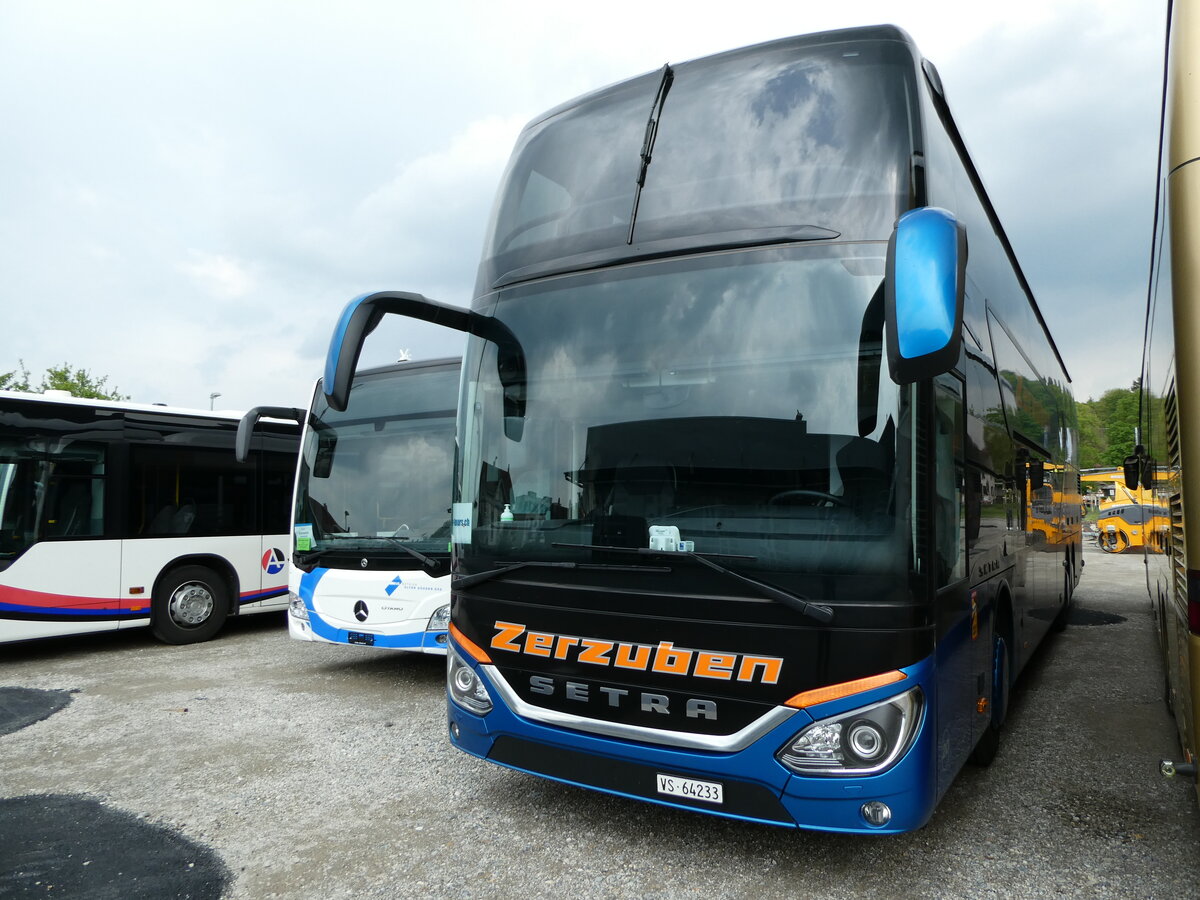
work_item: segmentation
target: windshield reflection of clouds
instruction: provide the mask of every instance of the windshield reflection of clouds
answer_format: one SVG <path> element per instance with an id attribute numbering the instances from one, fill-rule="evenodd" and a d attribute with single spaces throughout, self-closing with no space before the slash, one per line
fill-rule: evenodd
<path id="1" fill-rule="evenodd" d="M 731 67 L 718 78 L 696 83 L 681 79 L 666 108 L 654 155 L 653 176 L 643 194 L 638 225 L 639 239 L 659 236 L 655 221 L 703 211 L 722 211 L 710 230 L 802 223 L 837 229 L 846 228 L 843 220 L 821 220 L 848 198 L 894 197 L 899 189 L 900 162 L 906 145 L 907 113 L 892 83 L 881 77 L 879 68 L 848 67 L 843 61 L 780 59 L 751 68 Z M 807 209 L 809 217 L 789 220 L 789 213 Z"/>
<path id="2" fill-rule="evenodd" d="M 762 542 L 779 537 L 826 539 L 840 535 L 890 532 L 895 515 L 894 478 L 899 392 L 883 369 L 879 345 L 859 346 L 865 313 L 882 280 L 882 247 L 870 247 L 876 255 L 849 265 L 825 250 L 788 259 L 774 251 L 629 268 L 621 278 L 575 278 L 569 288 L 515 290 L 503 295 L 496 314 L 521 340 L 528 366 L 526 417 L 520 441 L 505 437 L 493 350 L 486 351 L 472 412 L 466 417 L 463 498 L 476 500 L 476 529 L 498 522 L 504 504 L 523 498 L 508 533 L 475 538 L 518 546 L 538 529 L 593 526 L 611 542 L 627 526 L 634 546 L 645 546 L 645 527 L 689 515 L 683 540 L 699 535 L 696 549 L 757 555 L 774 552 Z M 554 540 L 602 544 L 590 530 Z M 859 434 L 865 404 L 872 427 Z"/>
<path id="3" fill-rule="evenodd" d="M 912 141 L 910 59 L 899 59 L 905 51 L 886 44 L 785 47 L 745 56 L 736 54 L 679 65 L 662 110 L 634 233 L 635 243 L 705 233 L 810 225 L 833 230 L 850 239 L 886 239 L 905 198 Z M 531 126 L 521 137 L 503 183 L 486 244 L 491 276 L 576 253 L 621 246 L 627 238 L 642 144 L 659 76 L 655 73 L 606 90 Z"/>
<path id="4" fill-rule="evenodd" d="M 445 419 L 413 429 L 391 421 L 380 432 L 371 424 L 340 427 L 328 477 L 317 477 L 312 473 L 318 445 L 313 432 L 306 445 L 302 473 L 302 498 L 307 498 L 306 507 L 297 511 L 297 522 L 313 524 L 318 541 L 367 540 L 392 535 L 402 540 L 437 543 L 443 551 L 448 537 L 448 512 L 453 462 L 453 421 Z"/>

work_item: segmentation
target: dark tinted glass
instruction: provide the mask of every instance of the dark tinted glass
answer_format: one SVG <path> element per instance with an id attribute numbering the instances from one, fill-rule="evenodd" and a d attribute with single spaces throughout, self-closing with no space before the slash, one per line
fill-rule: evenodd
<path id="1" fill-rule="evenodd" d="M 289 450 L 267 450 L 262 455 L 262 534 L 285 534 L 289 532 L 292 499 L 297 459 L 297 452 L 294 439 L 291 439 Z"/>
<path id="2" fill-rule="evenodd" d="M 898 41 L 845 42 L 813 46 L 792 40 L 679 65 L 662 108 L 634 234 L 635 244 L 699 235 L 811 225 L 841 233 L 844 238 L 886 239 L 901 207 L 913 143 L 910 116 L 913 66 L 910 48 Z M 485 251 L 484 282 L 513 271 L 582 253 L 621 248 L 627 240 L 646 128 L 661 77 L 655 72 L 590 97 L 529 127 L 519 141 L 503 185 Z"/>
<path id="3" fill-rule="evenodd" d="M 513 559 L 589 560 L 588 544 L 647 547 L 650 527 L 673 528 L 699 552 L 742 555 L 737 565 L 774 571 L 899 571 L 906 563 L 907 523 L 903 479 L 907 464 L 896 433 L 906 426 L 899 390 L 889 376 L 871 320 L 882 281 L 884 245 L 836 244 L 693 256 L 549 280 L 500 292 L 495 313 L 520 341 L 526 357 L 525 410 L 519 435 L 505 425 L 504 389 L 497 381 L 494 345 L 474 341 L 462 408 L 459 501 L 469 506 L 474 531 L 460 535 L 464 556 Z"/>
<path id="4" fill-rule="evenodd" d="M 256 534 L 255 468 L 237 463 L 228 445 L 222 449 L 141 445 L 131 448 L 129 492 L 130 535 L 139 537 Z"/>

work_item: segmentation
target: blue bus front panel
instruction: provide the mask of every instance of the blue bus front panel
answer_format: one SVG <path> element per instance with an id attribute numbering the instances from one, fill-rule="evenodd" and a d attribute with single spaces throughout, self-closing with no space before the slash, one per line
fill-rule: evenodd
<path id="1" fill-rule="evenodd" d="M 893 833 L 915 830 L 927 822 L 938 799 L 933 711 L 933 661 L 928 660 L 904 670 L 903 683 L 858 694 L 796 712 L 743 749 L 729 753 L 694 750 L 621 739 L 545 724 L 515 714 L 504 704 L 487 668 L 470 664 L 487 685 L 495 706 L 481 717 L 448 702 L 451 740 L 459 749 L 498 764 L 565 783 L 667 806 L 760 823 L 838 832 Z M 804 776 L 793 774 L 775 755 L 811 722 L 879 701 L 919 686 L 925 697 L 919 725 L 905 753 L 887 771 L 871 776 Z M 658 776 L 721 784 L 722 803 L 664 795 L 658 788 Z M 870 825 L 862 813 L 865 804 L 882 801 L 891 812 L 886 825 Z"/>

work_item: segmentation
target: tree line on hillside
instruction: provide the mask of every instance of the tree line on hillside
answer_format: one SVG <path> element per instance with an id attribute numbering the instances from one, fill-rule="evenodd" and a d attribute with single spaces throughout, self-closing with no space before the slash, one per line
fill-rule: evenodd
<path id="1" fill-rule="evenodd" d="M 108 377 L 93 377 L 84 367 L 73 367 L 65 362 L 60 366 L 49 366 L 43 376 L 39 385 L 33 385 L 29 371 L 23 361 L 19 360 L 17 369 L 0 373 L 0 390 L 39 393 L 49 390 L 64 390 L 76 397 L 112 400 L 129 400 L 129 396 L 121 393 L 115 388 L 107 388 Z"/>
<path id="2" fill-rule="evenodd" d="M 1116 388 L 1108 390 L 1099 398 L 1077 403 L 1077 412 L 1079 428 L 1079 466 L 1083 468 L 1120 467 L 1126 457 L 1132 453 L 1135 445 L 1139 414 L 1140 382 L 1136 380 L 1130 388 Z"/>

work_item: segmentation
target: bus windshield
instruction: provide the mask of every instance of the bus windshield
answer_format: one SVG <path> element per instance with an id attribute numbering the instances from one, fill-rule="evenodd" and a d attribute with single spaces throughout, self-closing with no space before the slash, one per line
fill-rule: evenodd
<path id="1" fill-rule="evenodd" d="M 499 278 L 589 253 L 620 252 L 626 243 L 651 244 L 683 238 L 732 244 L 772 231 L 795 238 L 886 239 L 907 198 L 914 128 L 909 112 L 914 94 L 912 50 L 893 41 L 841 41 L 822 38 L 818 45 L 806 39 L 689 62 L 609 88 L 531 124 L 521 136 L 504 180 L 485 246 L 483 278 L 488 289 Z"/>
<path id="2" fill-rule="evenodd" d="M 906 565 L 908 501 L 904 472 L 908 462 L 905 394 L 890 380 L 881 351 L 883 324 L 882 283 L 885 244 L 869 244 L 777 248 L 661 261 L 505 290 L 484 300 L 523 345 L 527 367 L 524 414 L 517 420 L 498 380 L 494 345 L 472 340 L 461 407 L 461 454 L 455 540 L 463 543 L 464 558 L 588 560 L 603 547 L 650 548 L 653 534 L 698 553 L 738 555 L 738 568 L 796 572 L 897 571 Z M 473 520 L 469 538 L 459 524 L 466 515 Z"/>
<path id="3" fill-rule="evenodd" d="M 297 553 L 334 550 L 396 554 L 399 543 L 425 554 L 447 555 L 450 532 L 449 503 L 453 465 L 455 410 L 447 407 L 457 393 L 458 373 L 454 371 L 409 380 L 401 385 L 384 377 L 370 375 L 356 378 L 347 411 L 340 413 L 330 409 L 319 390 L 302 449 L 295 513 Z"/>

